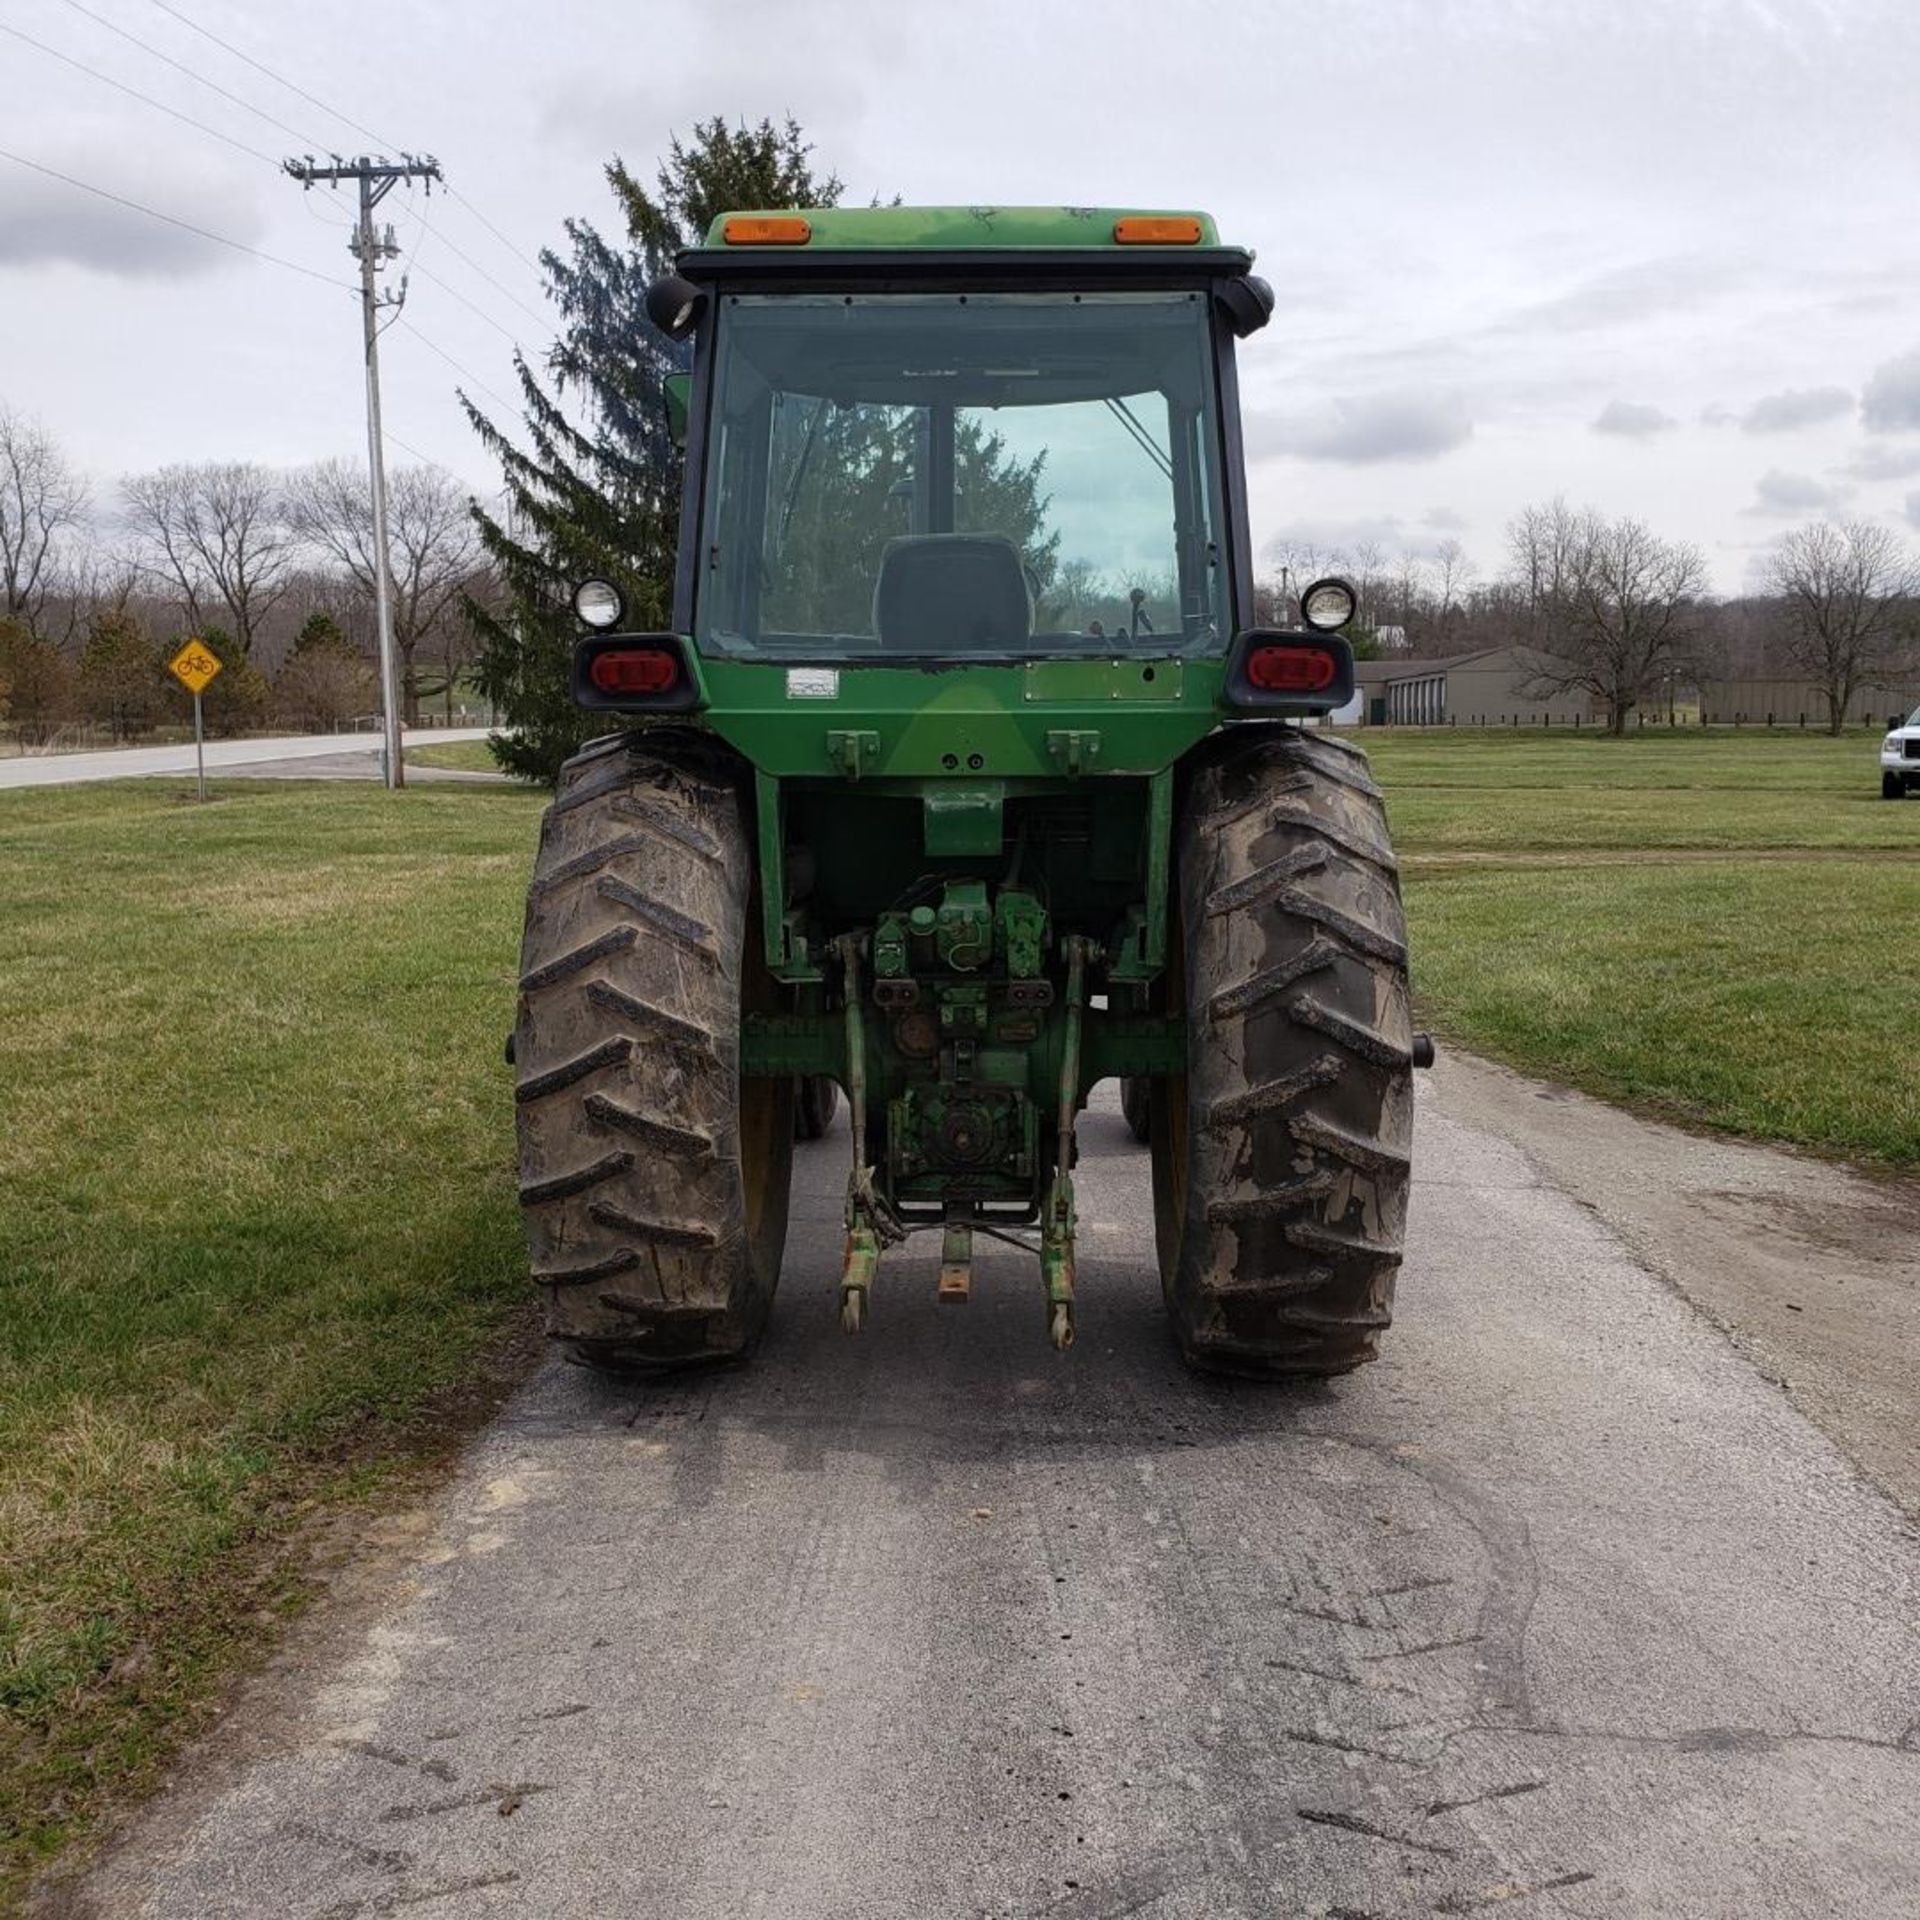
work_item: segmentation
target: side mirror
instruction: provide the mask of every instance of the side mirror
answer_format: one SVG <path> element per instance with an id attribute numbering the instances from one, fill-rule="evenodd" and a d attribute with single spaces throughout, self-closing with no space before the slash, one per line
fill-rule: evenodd
<path id="1" fill-rule="evenodd" d="M 676 372 L 665 375 L 663 385 L 669 435 L 676 450 L 684 452 L 690 413 L 692 374 L 684 372 Z"/>

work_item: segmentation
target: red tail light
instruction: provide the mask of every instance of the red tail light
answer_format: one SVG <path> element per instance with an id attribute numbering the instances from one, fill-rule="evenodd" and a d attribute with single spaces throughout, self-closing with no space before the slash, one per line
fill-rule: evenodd
<path id="1" fill-rule="evenodd" d="M 593 655 L 589 668 L 590 683 L 600 692 L 610 695 L 659 695 L 673 689 L 679 674 L 679 663 L 673 654 L 659 648 L 606 649 Z"/>
<path id="2" fill-rule="evenodd" d="M 1337 661 L 1331 653 L 1313 646 L 1263 646 L 1253 649 L 1246 657 L 1246 676 L 1251 685 L 1263 692 L 1282 693 L 1318 693 L 1332 685 L 1338 671 Z"/>

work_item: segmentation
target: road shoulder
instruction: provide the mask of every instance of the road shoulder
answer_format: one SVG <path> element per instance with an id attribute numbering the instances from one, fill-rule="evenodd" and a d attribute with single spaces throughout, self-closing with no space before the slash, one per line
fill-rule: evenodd
<path id="1" fill-rule="evenodd" d="M 1897 1176 L 1866 1174 L 1788 1150 L 1704 1137 L 1622 1111 L 1597 1100 L 1449 1049 L 1435 1069 L 1449 1112 L 1523 1150 L 1547 1181 L 1587 1207 L 1649 1268 L 1724 1331 L 1866 1475 L 1912 1516 L 1920 1515 L 1920 1432 L 1912 1413 L 1920 1398 L 1920 1287 L 1913 1250 L 1920 1244 L 1920 1183 Z"/>

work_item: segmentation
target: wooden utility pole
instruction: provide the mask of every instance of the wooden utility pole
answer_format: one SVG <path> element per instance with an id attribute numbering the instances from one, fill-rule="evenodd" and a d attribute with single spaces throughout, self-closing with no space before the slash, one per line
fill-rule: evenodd
<path id="1" fill-rule="evenodd" d="M 405 277 L 396 291 L 382 294 L 376 281 L 380 267 L 399 253 L 391 225 L 377 233 L 373 219 L 374 209 L 395 184 L 420 179 L 429 190 L 442 177 L 437 161 L 407 154 L 397 162 L 363 155 L 349 162 L 334 155 L 328 164 L 317 163 L 312 156 L 284 162 L 284 171 L 304 184 L 358 182 L 360 215 L 348 246 L 360 264 L 372 512 L 372 532 L 383 727 L 384 778 L 389 789 L 403 788 L 402 718 L 393 627 L 386 484 L 378 370 L 379 313 L 386 308 L 397 314 L 406 297 Z"/>

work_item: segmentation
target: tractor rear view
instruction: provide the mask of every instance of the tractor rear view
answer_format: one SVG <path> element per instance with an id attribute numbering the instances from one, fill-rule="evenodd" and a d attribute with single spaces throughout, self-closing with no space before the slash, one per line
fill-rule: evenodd
<path id="1" fill-rule="evenodd" d="M 819 1128 L 823 1091 L 843 1090 L 852 1120 L 838 1314 L 850 1333 L 884 1319 L 890 1250 L 917 1233 L 939 1235 L 941 1298 L 966 1300 L 977 1239 L 1015 1240 L 1035 1255 L 1046 1333 L 1062 1349 L 1075 1332 L 1075 1121 L 1095 1082 L 1121 1078 L 1129 1118 L 1150 1143 L 1161 1277 L 1178 1342 L 1195 1364 L 1251 1373 L 1337 1373 L 1370 1358 L 1389 1317 L 1406 1213 L 1414 1055 L 1400 899 L 1382 804 L 1360 753 L 1308 723 L 1351 696 L 1350 589 L 1332 580 L 1304 592 L 1297 627 L 1255 626 L 1234 350 L 1269 319 L 1273 296 L 1203 216 L 1099 209 L 887 209 L 730 214 L 648 296 L 655 323 L 693 347 L 674 631 L 622 632 L 620 582 L 581 583 L 576 696 L 628 723 L 569 762 L 545 821 L 529 902 L 514 1049 L 523 1205 L 550 1331 L 585 1361 L 624 1368 L 739 1357 L 762 1331 L 781 1266 L 795 1126 Z"/>

